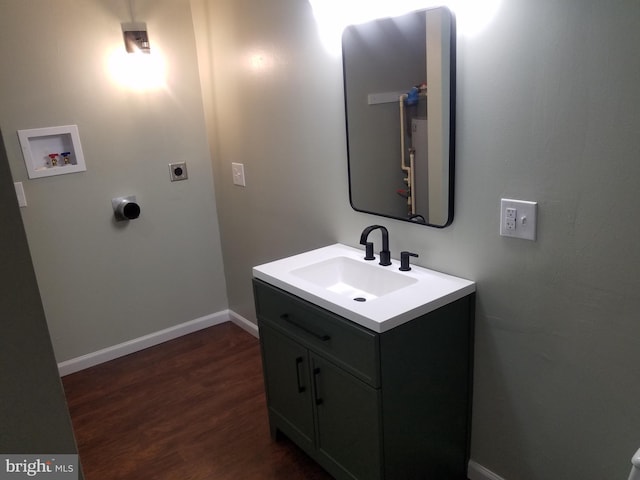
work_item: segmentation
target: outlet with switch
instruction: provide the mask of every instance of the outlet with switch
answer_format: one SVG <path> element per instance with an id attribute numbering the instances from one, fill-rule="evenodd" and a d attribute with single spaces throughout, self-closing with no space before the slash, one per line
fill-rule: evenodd
<path id="1" fill-rule="evenodd" d="M 500 216 L 500 235 L 530 240 L 536 240 L 537 202 L 508 199 L 501 199 Z"/>

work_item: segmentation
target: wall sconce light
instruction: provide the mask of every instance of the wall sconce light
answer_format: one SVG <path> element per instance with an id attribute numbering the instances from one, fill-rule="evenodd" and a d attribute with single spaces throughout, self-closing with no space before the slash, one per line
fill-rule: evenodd
<path id="1" fill-rule="evenodd" d="M 134 0 L 109 0 L 113 1 L 121 1 L 128 4 L 129 16 L 120 18 L 122 34 L 125 48 L 114 39 L 114 45 L 106 61 L 108 70 L 112 79 L 117 86 L 136 91 L 149 91 L 167 88 L 166 82 L 165 61 L 162 51 L 162 45 L 155 44 L 152 53 L 146 23 L 137 20 L 145 16 L 135 17 Z"/>
<path id="2" fill-rule="evenodd" d="M 121 23 L 126 50 L 129 53 L 141 52 L 144 53 L 150 53 L 150 44 L 149 42 L 146 24 L 141 22 L 126 22 L 128 23 Z"/>

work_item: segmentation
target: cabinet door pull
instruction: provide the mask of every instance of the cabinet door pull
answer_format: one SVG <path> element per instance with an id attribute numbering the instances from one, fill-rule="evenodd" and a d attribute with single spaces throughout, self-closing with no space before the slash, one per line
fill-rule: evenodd
<path id="1" fill-rule="evenodd" d="M 315 332 L 307 327 L 300 324 L 294 321 L 289 314 L 285 313 L 280 315 L 280 318 L 290 323 L 299 329 L 309 334 L 322 341 L 329 341 L 331 337 L 328 335 Z"/>
<path id="2" fill-rule="evenodd" d="M 323 403 L 323 399 L 321 398 L 318 386 L 317 377 L 319 376 L 320 372 L 320 368 L 316 367 L 313 371 L 313 386 L 315 394 L 315 403 L 316 405 L 320 405 Z"/>
<path id="3" fill-rule="evenodd" d="M 305 392 L 306 388 L 301 384 L 300 367 L 302 366 L 303 362 L 303 357 L 297 357 L 296 360 L 296 371 L 297 381 L 298 393 L 302 393 Z"/>

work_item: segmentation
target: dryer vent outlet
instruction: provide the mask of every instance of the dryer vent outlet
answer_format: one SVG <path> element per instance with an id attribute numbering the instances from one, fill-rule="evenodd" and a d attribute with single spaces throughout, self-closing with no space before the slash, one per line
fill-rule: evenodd
<path id="1" fill-rule="evenodd" d="M 136 196 L 127 196 L 125 197 L 112 198 L 112 205 L 116 221 L 124 221 L 136 219 L 139 217 L 141 211 L 140 207 L 136 202 Z"/>

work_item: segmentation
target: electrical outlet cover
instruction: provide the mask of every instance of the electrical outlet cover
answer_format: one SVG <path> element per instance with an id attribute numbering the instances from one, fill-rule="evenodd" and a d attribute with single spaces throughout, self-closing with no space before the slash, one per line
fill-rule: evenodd
<path id="1" fill-rule="evenodd" d="M 508 199 L 501 199 L 500 216 L 500 235 L 535 241 L 536 237 L 537 211 L 537 202 Z M 514 214 L 515 209 L 515 218 L 512 218 Z M 515 219 L 515 225 L 512 223 Z"/>

